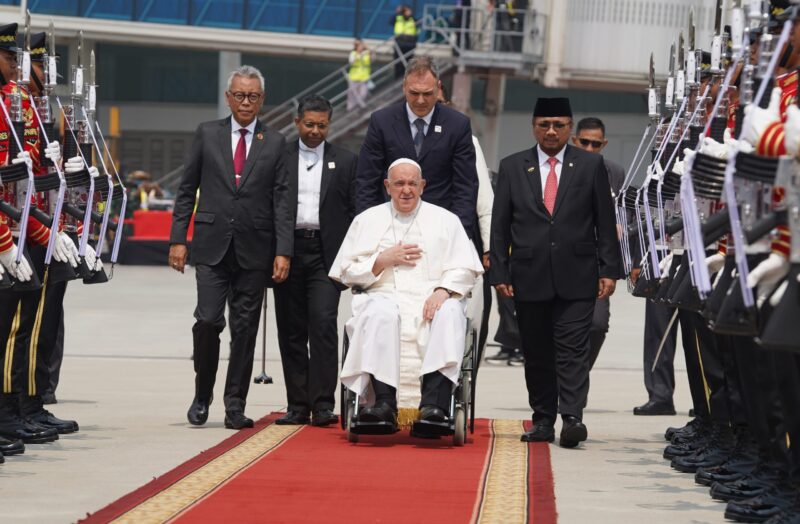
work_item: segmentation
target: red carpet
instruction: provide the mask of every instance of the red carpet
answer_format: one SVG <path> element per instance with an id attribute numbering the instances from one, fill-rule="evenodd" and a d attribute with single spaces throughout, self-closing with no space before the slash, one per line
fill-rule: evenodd
<path id="1" fill-rule="evenodd" d="M 522 422 L 476 420 L 476 430 L 465 447 L 454 448 L 447 439 L 429 441 L 410 438 L 405 431 L 389 437 L 363 437 L 358 444 L 349 444 L 340 428 L 287 427 L 271 425 L 277 415 L 273 414 L 259 422 L 255 429 L 238 432 L 231 438 L 88 517 L 85 522 L 274 522 L 323 522 L 327 523 L 394 522 L 530 522 L 547 524 L 557 522 L 548 445 L 529 445 L 519 442 Z"/>

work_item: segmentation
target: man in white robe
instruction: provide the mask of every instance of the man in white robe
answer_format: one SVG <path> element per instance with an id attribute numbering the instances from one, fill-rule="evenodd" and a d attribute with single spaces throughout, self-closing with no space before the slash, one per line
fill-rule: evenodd
<path id="1" fill-rule="evenodd" d="M 466 296 L 484 270 L 474 248 L 455 213 L 420 200 L 425 184 L 419 164 L 403 157 L 391 165 L 384 183 L 392 201 L 368 209 L 355 217 L 329 273 L 330 277 L 356 290 L 352 303 L 353 317 L 346 324 L 350 345 L 341 373 L 341 382 L 371 406 L 360 410 L 359 421 L 396 422 L 399 389 L 400 405 L 405 407 L 418 402 L 421 421 L 444 422 L 449 415 L 451 393 L 458 380 L 465 345 L 466 323 Z"/>

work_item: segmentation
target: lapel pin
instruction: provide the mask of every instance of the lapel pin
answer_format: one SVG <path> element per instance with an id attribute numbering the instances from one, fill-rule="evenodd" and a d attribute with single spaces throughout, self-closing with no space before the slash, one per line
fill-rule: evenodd
<path id="1" fill-rule="evenodd" d="M 263 133 L 259 132 L 256 136 L 257 140 L 263 140 Z"/>
<path id="2" fill-rule="evenodd" d="M 529 167 L 527 170 L 528 173 L 531 173 L 535 171 L 535 167 L 531 166 L 533 167 Z"/>
<path id="3" fill-rule="evenodd" d="M 434 132 L 437 133 L 441 133 L 442 131 L 442 127 L 440 125 L 436 125 L 434 128 Z"/>
<path id="4" fill-rule="evenodd" d="M 328 169 L 335 169 L 336 165 L 335 166 L 335 162 L 328 162 Z"/>
<path id="5" fill-rule="evenodd" d="M 573 163 L 571 162 L 567 165 L 569 165 L 569 167 L 573 167 Z"/>

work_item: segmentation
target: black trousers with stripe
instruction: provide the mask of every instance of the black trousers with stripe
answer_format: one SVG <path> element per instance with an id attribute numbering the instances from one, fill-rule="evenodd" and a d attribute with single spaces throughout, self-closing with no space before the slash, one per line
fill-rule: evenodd
<path id="1" fill-rule="evenodd" d="M 43 284 L 40 290 L 21 292 L 10 290 L 0 290 L 0 348 L 3 364 L 2 393 L 15 393 L 33 397 L 41 394 L 40 385 L 46 387 L 49 381 L 49 364 L 50 356 L 46 350 L 54 347 L 56 332 L 44 320 L 48 296 L 59 297 L 63 300 L 64 284 L 50 286 L 45 272 L 44 261 L 46 248 L 39 246 L 29 246 L 29 252 L 33 265 Z M 60 312 L 52 313 L 60 316 Z M 52 335 L 48 340 L 48 333 Z"/>

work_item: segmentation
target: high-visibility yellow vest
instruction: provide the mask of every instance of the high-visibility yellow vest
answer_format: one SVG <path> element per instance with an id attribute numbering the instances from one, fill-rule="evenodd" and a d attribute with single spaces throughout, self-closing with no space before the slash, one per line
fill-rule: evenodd
<path id="1" fill-rule="evenodd" d="M 416 36 L 417 34 L 417 30 L 415 21 L 412 17 L 407 19 L 401 15 L 397 15 L 395 20 L 394 31 L 395 36 L 403 36 L 401 35 Z"/>
<path id="2" fill-rule="evenodd" d="M 351 66 L 348 73 L 348 76 L 351 81 L 358 82 L 364 82 L 368 81 L 371 75 L 371 66 L 370 51 L 365 51 L 358 53 L 355 51 L 351 51 L 351 56 L 354 56 Z"/>

